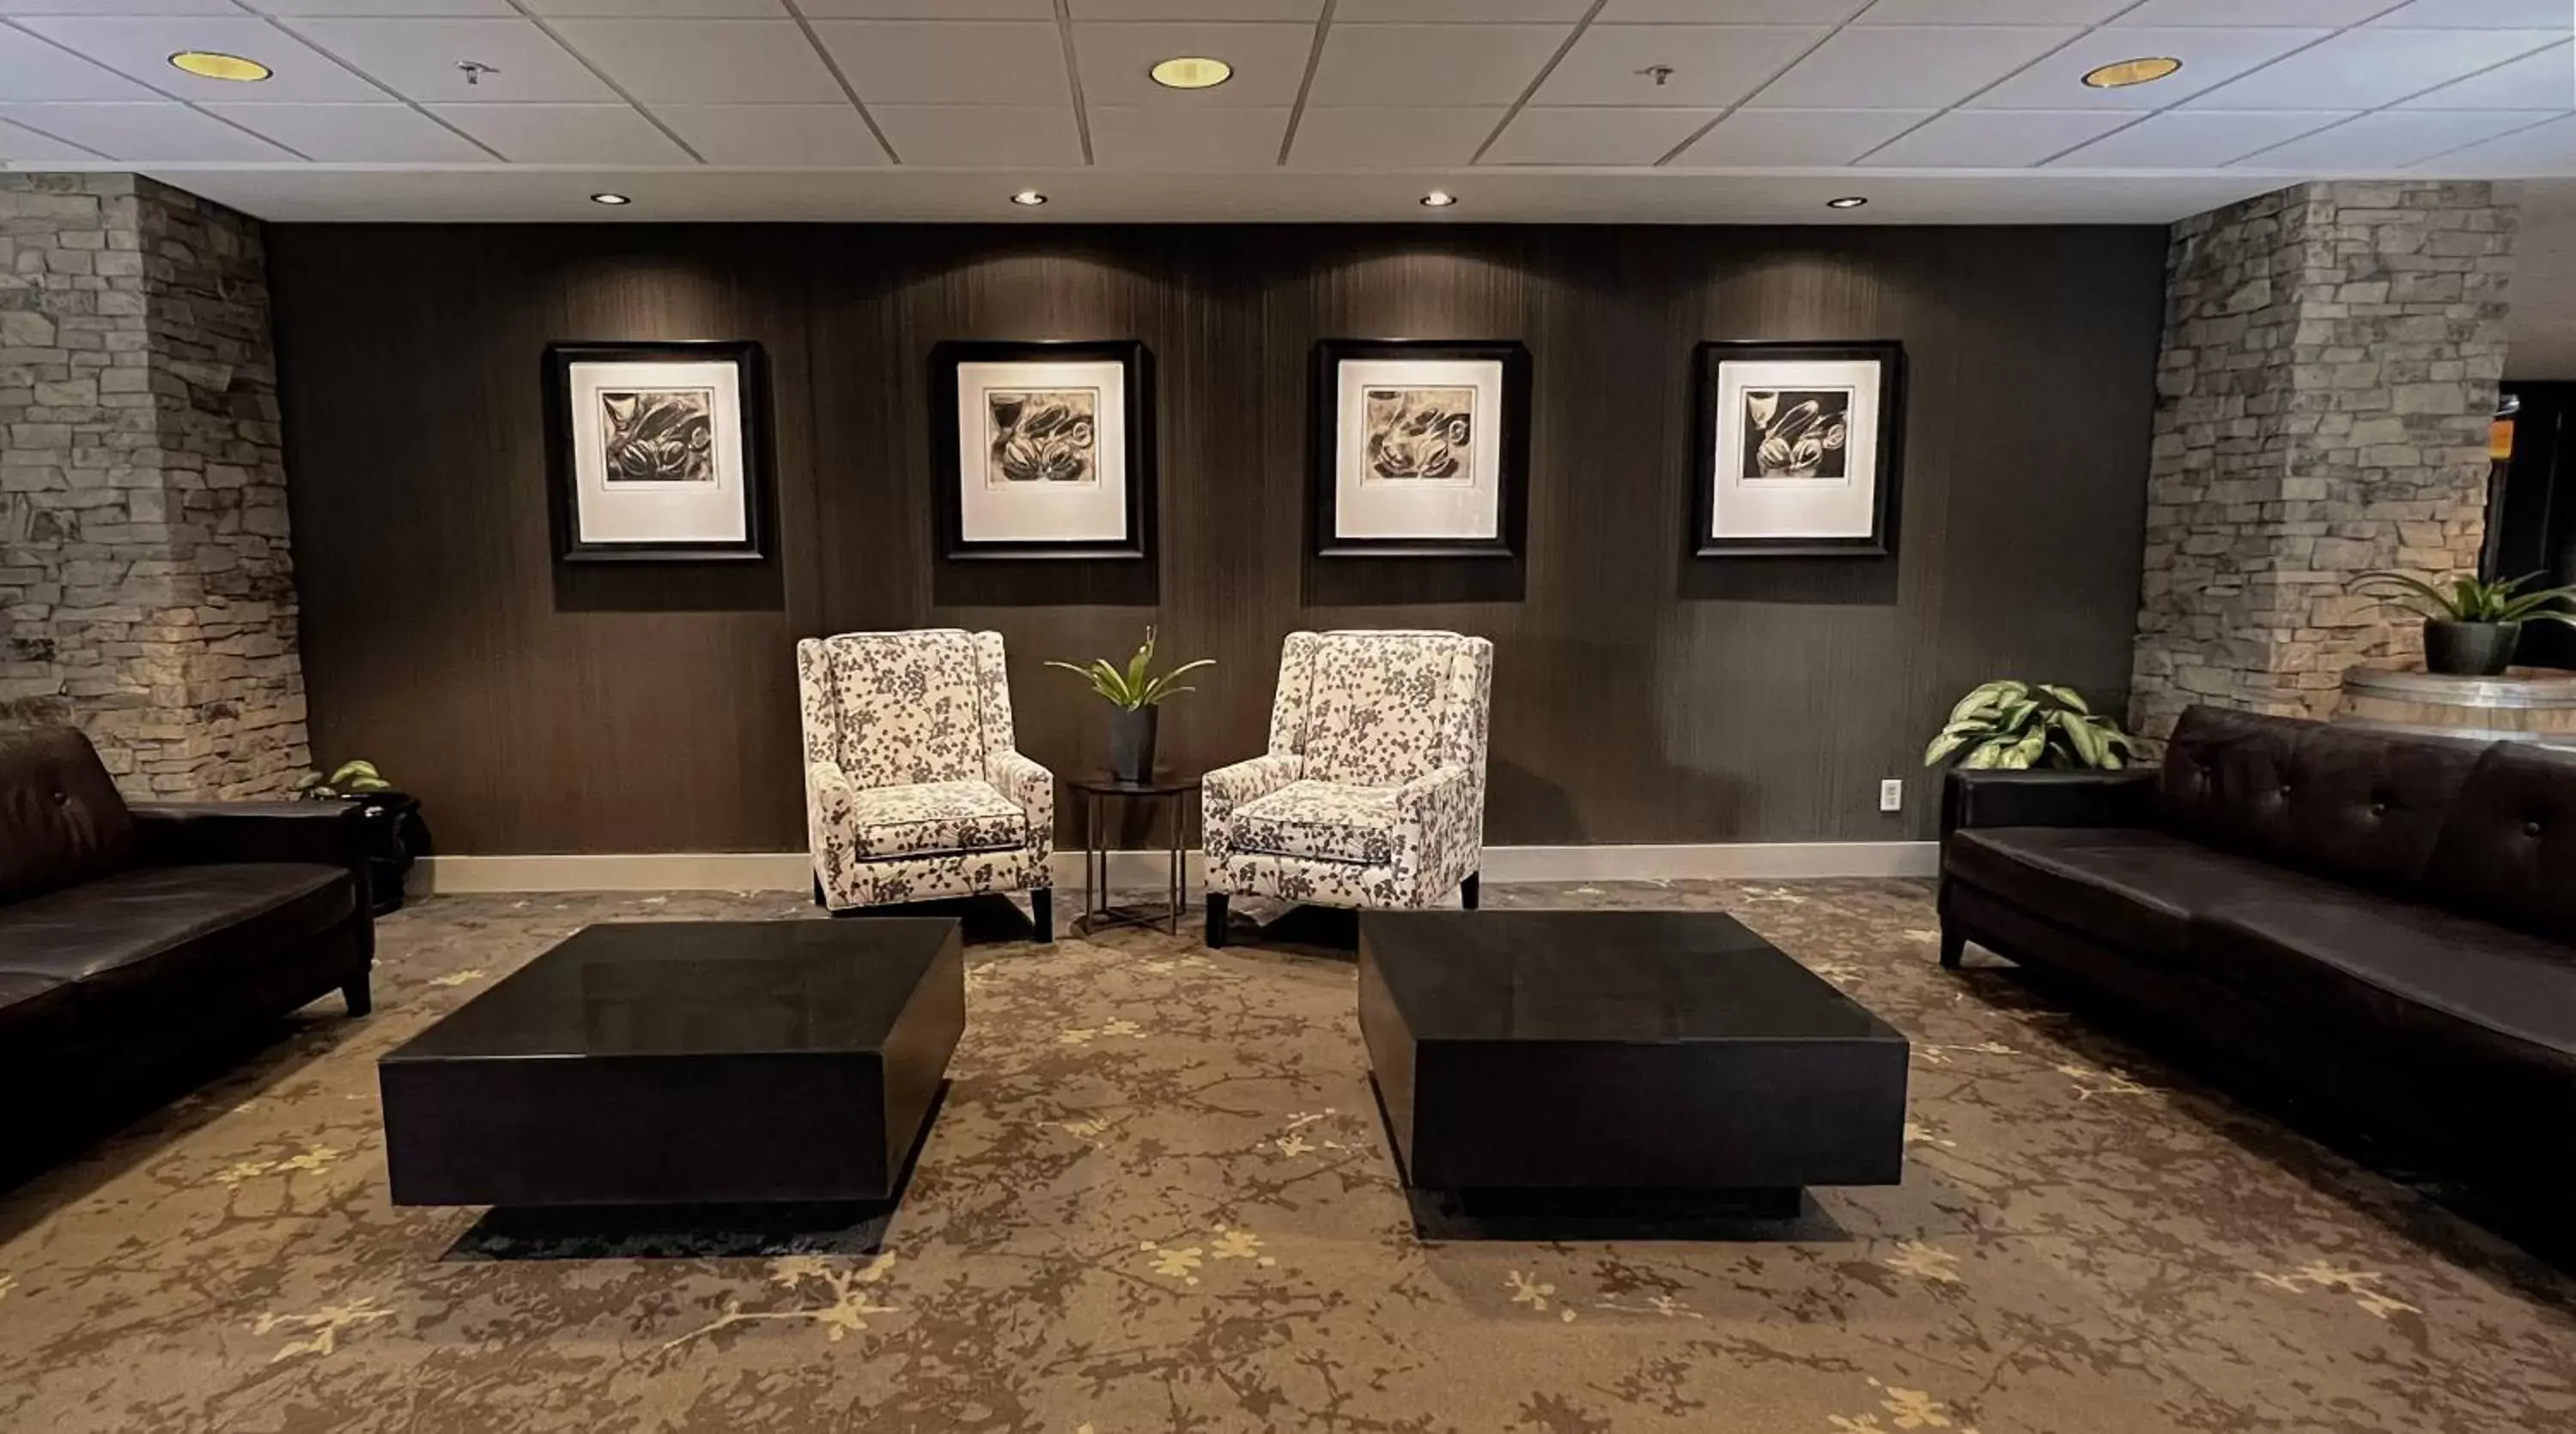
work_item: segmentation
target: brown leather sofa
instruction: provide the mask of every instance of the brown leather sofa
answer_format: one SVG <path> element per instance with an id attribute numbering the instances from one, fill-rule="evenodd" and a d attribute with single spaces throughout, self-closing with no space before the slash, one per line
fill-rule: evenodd
<path id="1" fill-rule="evenodd" d="M 2087 986 L 2364 1123 L 2519 1187 L 2562 1182 L 2576 1170 L 2576 755 L 2518 743 L 2477 744 L 2385 735 L 2337 726 L 2196 707 L 2179 724 L 2160 770 L 2119 773 L 1953 773 L 1945 792 L 1940 897 L 1943 965 L 1956 966 L 1967 942 Z"/>
<path id="2" fill-rule="evenodd" d="M 261 1019 L 275 1018 L 337 988 L 353 1015 L 367 1012 L 373 943 L 360 812 L 341 803 L 125 804 L 86 738 L 70 728 L 0 731 L 0 1094 L 0 1180 L 23 1175 L 82 1138 L 168 1094 L 171 1082 Z"/>

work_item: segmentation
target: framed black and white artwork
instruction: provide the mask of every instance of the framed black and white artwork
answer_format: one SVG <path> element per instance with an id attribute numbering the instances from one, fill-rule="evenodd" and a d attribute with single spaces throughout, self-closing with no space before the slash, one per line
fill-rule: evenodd
<path id="1" fill-rule="evenodd" d="M 560 554 L 569 561 L 757 560 L 763 556 L 760 487 L 764 459 L 765 381 L 760 347 L 751 342 L 567 342 L 548 345 L 543 365 Z"/>
<path id="2" fill-rule="evenodd" d="M 1317 345 L 1313 381 L 1310 483 L 1315 552 L 1322 556 L 1510 556 L 1519 550 L 1525 507 L 1530 366 L 1527 348 L 1512 341 L 1333 340 Z"/>
<path id="3" fill-rule="evenodd" d="M 934 501 L 943 549 L 950 558 L 1040 558 L 1141 559 L 1151 555 L 1153 522 L 1153 419 L 1151 354 L 1140 341 L 948 342 L 933 348 L 931 390 Z"/>
<path id="4" fill-rule="evenodd" d="M 1883 556 L 1892 553 L 1900 478 L 1904 364 L 1901 343 L 1707 342 L 1696 353 L 1697 417 L 1692 552 L 1698 555 Z"/>

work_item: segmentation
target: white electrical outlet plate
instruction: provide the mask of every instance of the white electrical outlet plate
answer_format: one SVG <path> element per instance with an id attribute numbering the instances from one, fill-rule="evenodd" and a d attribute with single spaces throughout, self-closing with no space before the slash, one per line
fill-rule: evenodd
<path id="1" fill-rule="evenodd" d="M 1904 786 L 1902 779 L 1889 778 L 1881 782 L 1879 792 L 1879 809 L 1884 813 L 1900 812 L 1903 808 Z"/>

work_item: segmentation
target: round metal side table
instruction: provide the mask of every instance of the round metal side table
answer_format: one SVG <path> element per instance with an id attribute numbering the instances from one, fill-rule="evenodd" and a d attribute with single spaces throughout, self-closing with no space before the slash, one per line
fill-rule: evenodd
<path id="1" fill-rule="evenodd" d="M 1084 853 L 1083 907 L 1072 928 L 1077 935 L 1122 926 L 1152 927 L 1161 924 L 1177 936 L 1182 912 L 1187 903 L 1185 861 L 1192 815 L 1201 784 L 1197 776 L 1160 776 L 1141 782 L 1126 782 L 1104 772 L 1092 771 L 1063 779 L 1079 801 Z M 1162 911 L 1114 907 L 1110 902 L 1110 875 L 1104 810 L 1112 801 L 1166 803 L 1169 840 L 1168 906 Z"/>

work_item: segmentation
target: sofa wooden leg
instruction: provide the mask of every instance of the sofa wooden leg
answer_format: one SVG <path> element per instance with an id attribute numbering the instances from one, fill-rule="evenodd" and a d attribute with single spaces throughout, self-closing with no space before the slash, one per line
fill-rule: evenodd
<path id="1" fill-rule="evenodd" d="M 348 1016 L 361 1017 L 371 1014 L 372 1006 L 371 978 L 368 973 L 363 972 L 340 987 Z"/>
<path id="2" fill-rule="evenodd" d="M 1480 909 L 1480 873 L 1471 872 L 1463 880 L 1461 890 L 1463 909 L 1470 911 Z"/>
<path id="3" fill-rule="evenodd" d="M 1206 897 L 1205 944 L 1213 949 L 1226 946 L 1228 914 L 1228 895 L 1223 892 L 1209 892 Z"/>
<path id="4" fill-rule="evenodd" d="M 1030 890 L 1029 896 L 1036 943 L 1051 944 L 1055 939 L 1052 894 L 1052 887 L 1038 887 Z"/>
<path id="5" fill-rule="evenodd" d="M 1939 960 L 1942 967 L 1955 970 L 1961 967 L 1966 940 L 1965 934 L 1945 924 L 1942 929 Z"/>

